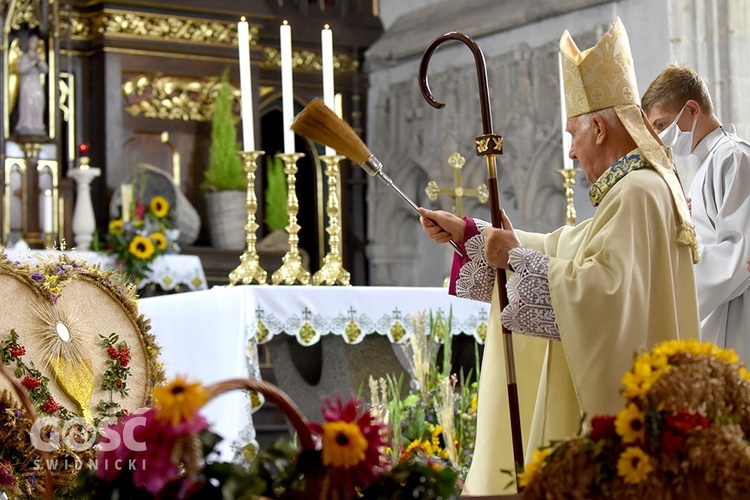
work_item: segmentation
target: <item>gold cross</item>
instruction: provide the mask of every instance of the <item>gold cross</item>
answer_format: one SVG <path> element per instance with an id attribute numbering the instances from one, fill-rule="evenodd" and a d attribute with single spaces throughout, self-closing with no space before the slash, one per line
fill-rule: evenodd
<path id="1" fill-rule="evenodd" d="M 454 187 L 450 188 L 443 187 L 439 187 L 435 181 L 429 181 L 425 191 L 431 201 L 435 201 L 439 194 L 446 194 L 454 199 L 455 213 L 458 217 L 463 217 L 463 204 L 462 202 L 464 197 L 476 197 L 480 203 L 486 203 L 488 199 L 489 193 L 487 186 L 483 183 L 479 185 L 476 189 L 467 189 L 462 186 L 461 179 L 461 172 L 466 159 L 456 152 L 449 157 L 448 162 L 454 169 Z"/>

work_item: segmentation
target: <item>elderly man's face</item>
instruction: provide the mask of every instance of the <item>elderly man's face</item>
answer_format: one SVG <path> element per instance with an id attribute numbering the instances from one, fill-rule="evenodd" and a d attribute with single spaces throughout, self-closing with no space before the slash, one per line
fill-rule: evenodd
<path id="1" fill-rule="evenodd" d="M 607 167 L 606 162 L 603 162 L 596 141 L 596 126 L 580 116 L 576 116 L 567 120 L 566 131 L 570 133 L 572 137 L 571 146 L 569 153 L 569 157 L 573 159 L 577 159 L 585 173 L 588 181 L 594 183 L 604 171 Z"/>

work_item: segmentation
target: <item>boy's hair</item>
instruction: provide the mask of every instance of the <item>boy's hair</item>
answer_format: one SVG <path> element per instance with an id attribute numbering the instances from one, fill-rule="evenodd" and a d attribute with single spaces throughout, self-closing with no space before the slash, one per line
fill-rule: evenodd
<path id="1" fill-rule="evenodd" d="M 690 68 L 681 64 L 669 64 L 648 87 L 641 100 L 641 106 L 647 114 L 653 105 L 679 112 L 688 100 L 693 100 L 697 102 L 703 113 L 714 115 L 714 107 L 706 85 L 700 75 Z"/>

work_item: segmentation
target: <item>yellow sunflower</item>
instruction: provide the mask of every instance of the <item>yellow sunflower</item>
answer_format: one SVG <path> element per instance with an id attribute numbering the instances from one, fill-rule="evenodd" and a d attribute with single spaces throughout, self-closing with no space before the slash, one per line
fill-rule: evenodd
<path id="1" fill-rule="evenodd" d="M 323 433 L 322 442 L 322 461 L 325 466 L 343 467 L 347 469 L 364 461 L 366 457 L 365 453 L 368 447 L 368 442 L 357 424 L 343 421 L 335 421 L 322 424 Z"/>
<path id="2" fill-rule="evenodd" d="M 167 385 L 154 388 L 153 392 L 154 398 L 154 402 L 158 409 L 156 413 L 156 418 L 165 423 L 176 425 L 185 420 L 190 423 L 198 411 L 207 402 L 207 394 L 202 385 L 198 382 L 191 383 L 178 375 Z"/>
<path id="3" fill-rule="evenodd" d="M 109 226 L 109 232 L 114 235 L 122 235 L 124 231 L 123 228 L 123 223 L 122 219 L 118 219 L 110 221 Z"/>
<path id="4" fill-rule="evenodd" d="M 165 236 L 162 232 L 156 232 L 150 234 L 150 238 L 155 244 L 157 249 L 162 250 L 166 249 L 167 245 L 167 240 Z"/>
<path id="5" fill-rule="evenodd" d="M 636 484 L 645 480 L 649 474 L 654 469 L 649 456 L 640 447 L 628 447 L 620 456 L 618 460 L 617 467 L 618 475 L 623 478 L 625 483 Z"/>
<path id="6" fill-rule="evenodd" d="M 524 471 L 520 472 L 518 475 L 519 486 L 524 487 L 529 485 L 535 476 L 542 467 L 546 458 L 553 452 L 552 447 L 534 451 L 532 455 L 532 459 L 530 463 L 526 464 Z"/>
<path id="7" fill-rule="evenodd" d="M 168 214 L 169 210 L 169 202 L 163 197 L 158 195 L 151 199 L 149 206 L 150 211 L 160 218 L 164 217 Z"/>
<path id="8" fill-rule="evenodd" d="M 155 247 L 153 242 L 150 239 L 140 235 L 135 235 L 129 246 L 129 252 L 138 259 L 147 260 L 152 257 L 155 251 Z"/>
<path id="9" fill-rule="evenodd" d="M 615 429 L 617 434 L 621 436 L 624 443 L 632 443 L 644 439 L 645 435 L 645 414 L 639 409 L 637 405 L 630 403 L 619 412 L 615 421 Z"/>
<path id="10" fill-rule="evenodd" d="M 623 395 L 628 398 L 645 397 L 653 385 L 669 367 L 667 357 L 662 355 L 653 355 L 647 353 L 640 356 L 635 360 L 633 370 L 625 373 L 622 379 L 624 387 Z"/>

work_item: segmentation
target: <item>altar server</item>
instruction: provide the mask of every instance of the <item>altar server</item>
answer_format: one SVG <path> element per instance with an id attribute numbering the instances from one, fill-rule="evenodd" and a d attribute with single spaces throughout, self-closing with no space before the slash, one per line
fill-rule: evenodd
<path id="1" fill-rule="evenodd" d="M 701 340 L 714 342 L 723 348 L 733 348 L 746 363 L 750 363 L 750 288 L 744 266 L 746 256 L 750 254 L 750 144 L 736 136 L 733 124 L 723 125 L 715 115 L 713 103 L 704 80 L 693 70 L 683 65 L 669 65 L 651 84 L 642 98 L 642 106 L 652 124 L 666 145 L 671 146 L 676 156 L 684 158 L 686 166 L 696 165 L 697 169 L 689 188 L 689 197 L 692 201 L 692 215 L 700 246 L 700 262 L 695 268 L 701 325 Z"/>

